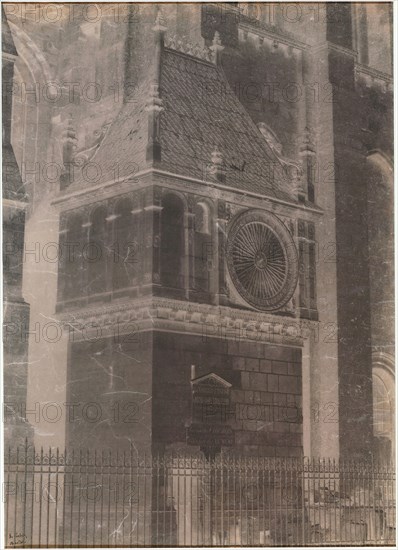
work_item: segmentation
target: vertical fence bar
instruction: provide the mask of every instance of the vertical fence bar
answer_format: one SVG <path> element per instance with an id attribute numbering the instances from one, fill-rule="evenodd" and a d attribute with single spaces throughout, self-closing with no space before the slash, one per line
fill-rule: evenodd
<path id="1" fill-rule="evenodd" d="M 191 530 L 190 543 L 191 547 L 193 546 L 197 546 L 198 543 L 197 538 L 197 530 L 198 526 L 197 521 L 197 515 L 196 511 L 195 500 L 197 492 L 197 471 L 195 467 L 196 466 L 193 461 L 193 457 L 191 455 L 190 460 L 190 471 L 189 475 L 190 479 L 190 497 L 191 505 L 190 514 L 191 518 L 190 523 L 190 532 Z"/>
<path id="2" fill-rule="evenodd" d="M 142 465 L 139 456 L 135 456 L 136 475 L 135 475 L 137 487 L 137 505 L 135 525 L 136 537 L 136 547 L 139 543 L 139 537 L 140 517 L 140 513 L 141 493 L 140 488 L 141 490 L 140 477 L 141 477 L 145 478 L 146 473 L 145 472 L 145 461 Z M 140 476 L 141 468 L 144 473 Z M 144 459 L 145 460 L 145 456 Z"/>
<path id="3" fill-rule="evenodd" d="M 201 512 L 201 506 L 200 493 L 202 485 L 201 481 L 202 475 L 202 466 L 199 457 L 196 457 L 197 472 L 196 503 L 196 510 L 197 522 L 196 520 L 197 528 L 197 545 L 200 546 L 203 542 L 203 538 L 201 538 L 202 528 L 202 524 L 203 522 Z"/>
<path id="4" fill-rule="evenodd" d="M 389 519 L 390 515 L 390 488 L 388 483 L 385 483 L 386 487 L 386 501 L 387 515 L 387 519 L 386 523 L 390 521 Z M 387 480 L 388 480 L 388 476 L 387 472 L 385 472 L 385 476 L 382 476 Z M 386 527 L 387 529 L 387 524 Z"/>
<path id="5" fill-rule="evenodd" d="M 342 520 L 343 524 L 343 531 L 342 540 L 347 543 L 347 516 L 353 495 L 351 494 L 349 484 L 347 478 L 347 472 L 346 465 L 343 461 L 339 466 L 340 472 L 340 482 L 343 486 L 344 492 L 345 494 L 350 495 L 349 496 L 343 510 Z"/>
<path id="6" fill-rule="evenodd" d="M 117 450 L 116 453 L 115 471 L 114 474 L 113 479 L 115 479 L 115 484 L 114 499 L 115 499 L 113 512 L 114 516 L 114 527 L 113 531 L 114 537 L 114 546 L 118 546 L 119 525 L 118 522 L 118 509 L 119 489 L 120 469 L 119 450 Z"/>
<path id="7" fill-rule="evenodd" d="M 90 458 L 89 449 L 87 449 L 86 456 L 86 474 L 85 478 L 86 480 L 85 493 L 84 491 L 86 501 L 85 508 L 85 540 L 84 545 L 87 546 L 88 544 L 88 534 L 89 512 L 89 505 L 88 507 L 89 497 L 88 493 L 89 487 L 89 468 Z"/>
<path id="8" fill-rule="evenodd" d="M 58 536 L 57 538 L 58 524 L 58 491 L 59 469 L 59 448 L 57 448 L 56 451 L 56 456 L 55 477 L 55 508 L 54 529 L 54 547 L 57 547 L 57 542 Z"/>
<path id="9" fill-rule="evenodd" d="M 224 531 L 223 533 L 224 517 L 224 506 L 223 483 L 223 464 L 222 457 L 218 455 L 217 462 L 217 477 L 218 485 L 216 505 L 216 513 L 218 520 L 218 525 L 217 536 L 218 534 L 217 543 L 219 546 L 223 546 Z"/>
<path id="10" fill-rule="evenodd" d="M 147 480 L 147 456 L 145 453 L 144 464 L 144 473 L 145 471 L 144 478 L 144 498 L 143 519 L 143 527 L 144 531 L 143 540 L 144 544 L 150 544 L 150 541 L 147 541 L 146 526 L 146 500 L 147 490 L 146 486 Z M 152 462 L 150 458 L 148 458 L 148 459 L 150 470 L 151 480 L 153 475 L 152 473 L 153 471 L 152 466 Z M 152 487 L 152 482 L 150 486 Z"/>
<path id="11" fill-rule="evenodd" d="M 356 466 L 357 465 L 353 464 L 353 478 L 354 490 L 357 496 L 357 505 L 353 508 L 354 526 L 354 544 L 357 539 L 359 534 L 358 533 L 358 512 L 361 507 L 362 503 L 362 488 L 360 483 L 360 479 L 356 470 Z"/>
<path id="12" fill-rule="evenodd" d="M 299 483 L 300 491 L 298 497 L 298 505 L 300 508 L 298 514 L 298 529 L 300 533 L 302 544 L 304 546 L 306 545 L 305 528 L 305 480 L 304 459 L 302 456 L 300 459 L 300 467 L 301 469 L 299 479 Z"/>
<path id="13" fill-rule="evenodd" d="M 40 481 L 39 502 L 39 528 L 38 526 L 39 534 L 39 538 L 38 545 L 41 546 L 41 529 L 42 511 L 42 507 L 43 491 L 42 487 L 43 465 L 43 447 L 41 447 L 40 454 Z"/>
<path id="14" fill-rule="evenodd" d="M 165 453 L 162 458 L 162 493 L 163 497 L 162 500 L 162 546 L 167 546 L 168 540 L 168 519 L 169 507 L 168 503 L 169 495 L 168 484 L 168 480 L 169 464 L 168 457 Z"/>
<path id="15" fill-rule="evenodd" d="M 64 452 L 64 469 L 62 478 L 63 482 L 62 486 L 63 488 L 63 495 L 62 516 L 62 546 L 65 546 L 65 524 L 66 496 L 66 491 L 67 469 L 67 452 L 65 447 Z"/>
<path id="16" fill-rule="evenodd" d="M 184 509 L 185 513 L 183 514 L 184 526 L 184 544 L 186 547 L 188 538 L 187 533 L 187 522 L 189 515 L 189 507 L 187 511 L 187 507 L 188 502 L 187 493 L 187 472 L 186 465 L 187 467 L 185 455 L 182 457 L 183 475 L 182 473 L 183 479 L 183 497 Z"/>
<path id="17" fill-rule="evenodd" d="M 46 547 L 49 548 L 49 533 L 50 511 L 50 484 L 51 458 L 52 460 L 51 452 L 51 448 L 49 447 L 48 461 L 47 470 L 47 483 L 46 494 L 47 500 L 46 513 L 47 517 L 46 518 Z"/>
<path id="18" fill-rule="evenodd" d="M 32 465 L 31 471 L 32 491 L 31 490 L 32 499 L 30 505 L 31 505 L 30 518 L 30 538 L 29 536 L 30 545 L 33 545 L 33 541 L 34 533 L 33 529 L 34 523 L 34 505 L 36 501 L 35 496 L 35 485 L 36 487 L 35 478 L 35 447 L 33 446 L 31 447 L 32 451 L 32 459 L 31 457 Z"/>
<path id="19" fill-rule="evenodd" d="M 239 545 L 238 540 L 238 524 L 237 509 L 238 511 L 237 502 L 237 494 L 236 473 L 237 469 L 236 464 L 236 457 L 235 455 L 231 457 L 230 469 L 231 485 L 231 507 L 232 523 L 231 542 L 230 546 L 235 546 Z"/>
<path id="20" fill-rule="evenodd" d="M 108 463 L 106 464 L 108 471 L 108 476 L 107 474 L 108 482 L 108 498 L 107 521 L 107 546 L 110 547 L 110 542 L 111 531 L 110 533 L 111 525 L 111 491 L 112 493 L 111 484 L 111 475 L 112 467 L 111 469 L 112 461 L 112 457 L 111 452 L 109 449 L 108 456 Z"/>
<path id="21" fill-rule="evenodd" d="M 349 514 L 349 536 L 349 543 L 353 542 L 352 539 L 352 518 L 354 514 L 353 510 L 355 510 L 355 509 L 358 504 L 357 494 L 355 489 L 354 474 L 352 467 L 352 463 L 348 462 L 348 473 L 349 473 L 348 477 L 350 489 L 350 494 L 352 491 L 354 501 L 353 504 L 355 506 L 351 506 L 351 502 L 350 501 Z"/>
<path id="22" fill-rule="evenodd" d="M 136 497 L 136 492 L 138 489 L 132 480 L 132 467 L 133 469 L 132 462 L 132 445 L 130 444 L 129 467 L 129 485 L 131 488 L 132 492 L 129 496 L 128 504 L 129 508 L 129 534 L 128 536 L 129 540 L 128 545 L 131 549 L 132 545 L 133 521 L 133 508 L 134 500 Z"/>
<path id="23" fill-rule="evenodd" d="M 92 521 L 93 525 L 92 542 L 92 546 L 94 547 L 96 543 L 96 513 L 97 491 L 97 470 L 98 466 L 97 461 L 97 451 L 95 448 L 94 451 L 93 463 L 94 463 L 93 473 L 92 478 L 93 476 L 93 485 L 95 493 L 94 492 L 93 511 L 93 519 Z M 101 489 L 101 496 L 102 494 L 102 487 Z"/>
<path id="24" fill-rule="evenodd" d="M 139 540 L 140 510 L 140 459 L 138 456 L 134 456 L 135 460 L 136 473 L 135 477 L 136 479 L 137 493 L 137 506 L 135 522 L 136 540 L 136 546 L 138 546 Z M 145 478 L 145 462 L 143 470 Z M 133 449 L 131 445 L 131 457 Z M 130 459 L 133 461 L 133 458 Z"/>
<path id="25" fill-rule="evenodd" d="M 339 543 L 342 539 L 342 509 L 343 501 L 346 502 L 346 495 L 344 490 L 344 486 L 342 485 L 340 475 L 340 470 L 337 477 L 336 471 L 337 471 L 336 461 L 337 460 L 333 459 L 333 468 L 335 475 L 337 479 L 338 489 L 340 493 L 340 497 L 338 505 L 338 525 L 336 528 L 336 538 Z"/>
<path id="26" fill-rule="evenodd" d="M 272 504 L 271 481 L 271 474 L 270 461 L 267 457 L 266 461 L 267 467 L 267 483 L 264 489 L 265 489 L 266 493 L 266 501 L 268 505 L 267 508 L 267 519 L 266 524 L 268 527 L 269 534 L 270 538 L 269 543 L 273 543 L 272 539 L 271 538 L 272 533 L 271 516 Z"/>
<path id="27" fill-rule="evenodd" d="M 257 454 L 256 461 L 256 466 L 255 483 L 257 499 L 256 506 L 257 527 L 256 531 L 256 540 L 255 544 L 258 545 L 260 544 L 261 517 L 260 496 L 261 485 L 260 478 L 260 467 L 259 458 Z"/>
<path id="28" fill-rule="evenodd" d="M 22 515 L 23 519 L 22 528 L 22 532 L 25 536 L 23 545 L 25 548 L 26 538 L 26 505 L 27 483 L 27 479 L 28 457 L 28 452 L 27 454 L 28 449 L 27 444 L 28 446 L 27 440 L 25 440 L 25 444 L 24 463 L 24 485 L 23 496 L 21 493 L 21 500 L 23 503 L 23 508 Z"/>
<path id="29" fill-rule="evenodd" d="M 6 483 L 4 489 L 5 508 L 4 515 L 5 521 L 4 544 L 6 547 L 8 542 L 9 536 L 9 513 L 10 491 L 10 482 L 11 460 L 11 448 L 12 447 L 8 446 L 8 455 L 5 461 L 5 465 L 7 474 Z"/>
<path id="30" fill-rule="evenodd" d="M 82 484 L 82 471 L 83 455 L 83 451 L 84 450 L 80 449 L 79 454 L 79 458 L 78 481 L 78 523 L 77 542 L 78 546 L 81 546 L 81 506 Z"/>
<path id="31" fill-rule="evenodd" d="M 104 502 L 105 493 L 104 488 L 104 451 L 102 451 L 101 454 L 100 470 L 101 488 L 101 494 L 100 515 L 100 545 L 102 548 L 103 544 L 103 524 Z"/>
<path id="32" fill-rule="evenodd" d="M 126 516 L 126 508 L 125 504 L 126 496 L 126 488 L 129 495 L 131 491 L 131 487 L 128 482 L 128 477 L 126 474 L 126 466 L 127 468 L 126 459 L 126 454 L 125 449 L 122 454 L 123 473 L 122 474 L 122 501 L 121 506 L 122 524 L 121 541 L 120 546 L 126 546 L 125 535 L 126 524 L 126 520 L 128 516 Z"/>
<path id="33" fill-rule="evenodd" d="M 17 515 L 18 495 L 19 490 L 18 483 L 18 479 L 19 461 L 20 463 L 19 456 L 19 447 L 17 447 L 16 458 L 15 479 L 15 491 L 14 512 L 14 525 L 12 537 L 11 536 L 12 541 L 16 541 L 17 531 L 17 519 L 18 513 Z"/>
<path id="34" fill-rule="evenodd" d="M 155 458 L 156 464 L 155 468 L 156 468 L 155 488 L 156 500 L 156 506 L 155 511 L 153 511 L 152 515 L 156 524 L 156 536 L 155 545 L 159 545 L 159 486 L 160 478 L 159 480 L 160 475 L 159 470 L 159 456 L 158 454 Z M 184 540 L 184 544 L 185 546 L 185 542 Z"/>

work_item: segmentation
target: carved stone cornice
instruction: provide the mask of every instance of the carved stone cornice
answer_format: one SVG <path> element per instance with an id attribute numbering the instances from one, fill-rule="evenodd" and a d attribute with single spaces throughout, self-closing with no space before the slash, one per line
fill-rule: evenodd
<path id="1" fill-rule="evenodd" d="M 393 77 L 386 73 L 365 65 L 359 63 L 355 63 L 354 72 L 355 70 L 355 78 L 357 83 L 363 81 L 366 86 L 369 87 L 377 86 L 381 89 L 383 93 L 391 92 L 393 83 Z"/>
<path id="2" fill-rule="evenodd" d="M 212 59 L 212 52 L 208 47 L 197 44 L 190 43 L 186 36 L 180 37 L 175 36 L 177 35 L 166 36 L 165 43 L 165 47 L 176 52 L 190 56 L 191 56 L 206 62 L 211 63 Z"/>
<path id="3" fill-rule="evenodd" d="M 215 337 L 223 339 L 273 343 L 287 345 L 302 346 L 304 338 L 308 337 L 319 323 L 294 318 L 255 311 L 245 311 L 225 306 L 219 306 L 188 302 L 158 297 L 116 302 L 107 305 L 87 307 L 59 314 L 58 318 L 63 326 L 80 327 L 88 340 L 92 331 L 98 340 L 98 330 L 102 337 L 108 337 L 117 330 L 119 334 L 130 334 L 133 326 L 135 332 L 157 330 L 199 335 L 205 338 Z"/>
<path id="4" fill-rule="evenodd" d="M 309 45 L 301 41 L 290 35 L 276 31 L 263 24 L 259 20 L 255 20 L 251 18 L 242 17 L 239 23 L 239 28 L 242 32 L 246 32 L 260 37 L 269 41 L 270 43 L 275 41 L 285 47 L 290 47 L 302 51 L 310 49 Z"/>
<path id="5" fill-rule="evenodd" d="M 259 207 L 269 209 L 282 215 L 296 215 L 300 210 L 300 216 L 306 216 L 310 217 L 322 215 L 323 211 L 316 206 L 287 201 L 255 193 L 228 187 L 217 182 L 211 182 L 152 168 L 148 168 L 120 181 L 111 181 L 107 183 L 80 189 L 68 189 L 53 199 L 52 203 L 59 211 L 68 210 L 87 204 L 110 198 L 139 189 L 153 186 L 160 189 L 171 189 L 183 192 L 193 193 L 204 198 L 221 199 L 227 202 L 251 208 Z"/>
<path id="6" fill-rule="evenodd" d="M 152 185 L 153 182 L 141 180 L 135 177 L 131 177 L 118 182 L 112 182 L 108 184 L 103 184 L 99 186 L 77 190 L 70 194 L 66 195 L 61 195 L 52 200 L 52 205 L 57 208 L 60 212 L 77 208 L 104 200 L 115 198 L 119 195 L 123 195 L 136 190 Z"/>
<path id="7" fill-rule="evenodd" d="M 374 68 L 357 62 L 355 65 L 355 71 L 359 73 L 367 74 L 375 79 L 385 80 L 387 82 L 392 83 L 393 81 L 393 76 L 387 73 Z"/>

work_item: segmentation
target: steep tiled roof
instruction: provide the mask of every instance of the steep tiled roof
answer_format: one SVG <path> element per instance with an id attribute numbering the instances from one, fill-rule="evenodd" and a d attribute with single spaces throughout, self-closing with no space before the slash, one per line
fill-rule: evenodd
<path id="1" fill-rule="evenodd" d="M 222 155 L 225 166 L 225 181 L 220 185 L 291 201 L 296 199 L 289 191 L 289 186 L 279 162 L 253 121 L 229 86 L 220 68 L 209 62 L 165 48 L 162 53 L 160 90 L 164 109 L 160 116 L 161 162 L 156 162 L 155 167 L 169 172 L 202 180 L 215 181 L 210 171 L 212 153 L 217 148 Z M 111 125 L 97 151 L 91 160 L 100 167 L 101 177 L 96 183 L 104 183 L 113 180 L 116 165 L 120 179 L 146 167 L 146 148 L 148 137 L 148 116 L 145 107 L 150 87 L 150 78 L 142 82 L 131 100 L 125 103 Z M 81 177 L 77 177 L 72 187 L 80 187 L 86 183 Z"/>
<path id="2" fill-rule="evenodd" d="M 162 156 L 161 167 L 168 171 L 205 180 L 212 153 L 216 146 L 221 153 L 225 163 L 226 175 L 225 186 L 291 200 L 287 183 L 278 161 L 253 121 L 231 89 L 220 69 L 214 65 L 170 50 L 165 50 L 162 57 L 161 91 L 164 107 L 161 119 L 161 140 Z"/>

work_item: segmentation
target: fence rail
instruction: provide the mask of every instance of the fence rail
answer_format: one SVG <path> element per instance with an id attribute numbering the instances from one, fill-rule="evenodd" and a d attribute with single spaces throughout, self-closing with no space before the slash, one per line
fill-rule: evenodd
<path id="1" fill-rule="evenodd" d="M 395 545 L 395 475 L 391 466 L 328 460 L 253 458 L 222 455 L 211 461 L 200 455 L 139 456 L 132 451 L 128 453 L 93 451 L 39 451 L 29 446 L 8 451 L 5 457 L 5 483 L 3 491 L 6 547 L 13 548 L 88 546 L 92 547 L 179 546 L 253 546 L 358 545 Z"/>

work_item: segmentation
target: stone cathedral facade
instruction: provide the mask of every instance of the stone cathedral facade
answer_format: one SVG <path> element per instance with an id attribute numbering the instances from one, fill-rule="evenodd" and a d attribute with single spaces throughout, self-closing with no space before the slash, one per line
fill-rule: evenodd
<path id="1" fill-rule="evenodd" d="M 37 443 L 75 447 L 130 449 L 163 453 L 178 449 L 283 457 L 313 456 L 390 459 L 393 446 L 394 381 L 392 279 L 392 105 L 391 18 L 389 4 L 302 4 L 294 13 L 278 4 L 195 4 L 125 5 L 122 13 L 110 10 L 97 18 L 83 11 L 51 21 L 32 13 L 24 16 L 10 5 L 6 13 L 19 55 L 14 83 L 12 143 L 29 198 L 25 251 L 24 294 L 31 307 L 25 412 Z"/>

